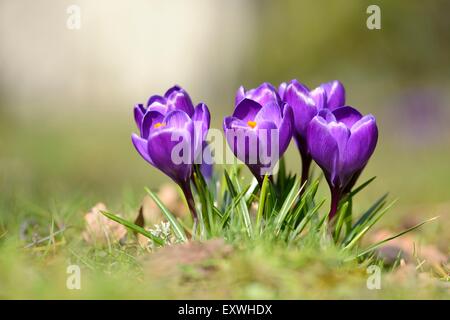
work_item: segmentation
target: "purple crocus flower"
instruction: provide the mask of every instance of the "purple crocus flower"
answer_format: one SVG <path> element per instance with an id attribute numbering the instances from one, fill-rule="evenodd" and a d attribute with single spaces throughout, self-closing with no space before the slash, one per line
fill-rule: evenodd
<path id="1" fill-rule="evenodd" d="M 318 113 L 321 110 L 325 108 L 332 110 L 345 105 L 345 90 L 342 84 L 337 80 L 322 84 L 318 87 L 312 90 L 294 79 L 287 83 L 282 83 L 279 88 L 279 94 L 282 100 L 292 107 L 294 116 L 294 138 L 297 144 L 302 160 L 302 170 L 301 181 L 302 185 L 308 178 L 310 165 L 312 160 L 308 149 L 307 134 L 307 129 L 310 122 Z"/>
<path id="2" fill-rule="evenodd" d="M 336 213 L 339 202 L 342 196 L 350 191 L 375 149 L 378 137 L 378 131 L 375 119 L 373 115 L 362 116 L 360 112 L 351 107 L 345 106 L 331 111 L 327 109 L 321 110 L 318 115 L 313 118 L 308 126 L 307 133 L 308 147 L 311 155 L 314 160 L 322 169 L 329 185 L 332 197 L 329 217 L 330 221 Z"/>
<path id="3" fill-rule="evenodd" d="M 132 134 L 132 141 L 139 154 L 149 163 L 163 172 L 171 178 L 180 186 L 184 193 L 195 223 L 197 219 L 195 207 L 190 185 L 190 180 L 192 176 L 194 162 L 202 153 L 204 146 L 204 141 L 210 125 L 210 114 L 207 106 L 203 102 L 194 107 L 188 94 L 180 86 L 174 86 L 167 91 L 164 96 L 155 95 L 150 97 L 145 108 L 142 104 L 136 105 L 134 109 L 135 120 L 140 134 Z"/>
<path id="4" fill-rule="evenodd" d="M 292 137 L 293 125 L 293 114 L 291 108 L 282 102 L 275 88 L 270 83 L 263 83 L 257 88 L 246 91 L 243 87 L 239 87 L 236 97 L 236 105 L 232 116 L 225 117 L 223 125 L 228 144 L 236 157 L 245 163 L 256 178 L 261 184 L 264 174 L 270 172 L 276 164 L 278 159 L 283 155 L 287 148 Z"/>

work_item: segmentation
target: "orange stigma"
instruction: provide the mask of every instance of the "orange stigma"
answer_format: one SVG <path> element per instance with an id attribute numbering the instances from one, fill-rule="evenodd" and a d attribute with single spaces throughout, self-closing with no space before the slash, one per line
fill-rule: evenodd
<path id="1" fill-rule="evenodd" d="M 158 128 L 164 126 L 165 126 L 165 124 L 160 122 L 156 123 L 154 126 L 154 128 Z"/>
<path id="2" fill-rule="evenodd" d="M 248 121 L 247 123 L 249 127 L 254 128 L 256 127 L 257 123 L 254 121 Z"/>

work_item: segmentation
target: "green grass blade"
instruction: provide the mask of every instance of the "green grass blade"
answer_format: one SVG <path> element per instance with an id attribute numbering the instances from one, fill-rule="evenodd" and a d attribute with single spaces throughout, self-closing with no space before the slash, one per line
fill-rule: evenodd
<path id="1" fill-rule="evenodd" d="M 245 196 L 250 186 L 245 189 L 239 194 L 235 197 L 234 198 L 232 203 L 225 212 L 222 217 L 222 223 L 221 221 L 222 228 L 224 227 L 228 220 L 230 216 L 232 211 L 241 203 L 241 201 Z"/>
<path id="2" fill-rule="evenodd" d="M 290 237 L 290 241 L 292 241 L 303 231 L 307 224 L 311 219 L 318 211 L 325 201 L 325 199 L 323 199 L 310 211 L 306 214 L 306 215 L 301 221 L 297 227 L 292 233 Z"/>
<path id="3" fill-rule="evenodd" d="M 245 199 L 240 199 L 238 209 L 243 220 L 247 233 L 251 238 L 253 233 L 252 229 L 252 225 L 250 216 Z M 242 191 L 242 189 L 239 183 L 237 173 L 235 172 L 230 176 L 225 169 L 225 174 L 230 193 L 231 193 L 233 198 L 237 197 Z"/>
<path id="4" fill-rule="evenodd" d="M 265 175 L 263 181 L 261 190 L 260 194 L 260 198 L 258 206 L 257 216 L 256 223 L 259 228 L 261 221 L 264 214 L 264 210 L 266 201 L 268 186 L 269 182 L 268 175 Z"/>
<path id="5" fill-rule="evenodd" d="M 246 188 L 247 190 L 244 197 L 245 201 L 247 202 L 251 199 L 254 194 L 256 190 L 259 185 L 257 180 L 255 179 L 257 178 L 253 178 L 251 184 Z"/>
<path id="6" fill-rule="evenodd" d="M 356 255 L 355 258 L 357 258 L 371 252 L 379 247 L 385 243 L 403 235 L 412 231 L 419 228 L 425 224 L 433 221 L 439 218 L 440 217 L 433 217 L 405 230 L 393 236 L 387 238 L 381 241 L 370 246 L 361 252 Z"/>
<path id="7" fill-rule="evenodd" d="M 185 242 L 187 241 L 187 237 L 185 232 L 183 228 L 178 221 L 162 202 L 160 200 L 155 193 L 153 193 L 150 189 L 146 188 L 145 189 L 146 191 L 155 202 L 169 222 L 170 222 L 175 234 L 179 240 Z"/>
<path id="8" fill-rule="evenodd" d="M 352 239 L 356 233 L 358 233 L 363 227 L 364 229 L 365 224 L 369 223 L 370 221 L 376 214 L 384 205 L 385 204 L 385 200 L 388 194 L 386 193 L 375 202 L 358 220 L 353 226 L 350 231 L 346 237 L 344 241 L 344 243 L 349 243 Z"/>
<path id="9" fill-rule="evenodd" d="M 346 250 L 350 249 L 355 246 L 358 241 L 362 238 L 373 225 L 379 221 L 382 217 L 397 201 L 398 200 L 395 200 L 392 202 L 386 207 L 381 211 L 372 219 L 371 219 L 363 229 L 353 237 L 349 243 L 345 245 L 344 250 Z"/>
<path id="10" fill-rule="evenodd" d="M 118 216 L 113 214 L 106 211 L 101 211 L 101 213 L 110 219 L 130 229 L 135 232 L 139 233 L 150 239 L 157 244 L 161 246 L 165 243 L 163 239 L 160 238 L 155 236 L 141 227 Z"/>
<path id="11" fill-rule="evenodd" d="M 355 196 L 355 195 L 361 191 L 366 187 L 374 180 L 376 179 L 376 176 L 374 176 L 363 183 L 356 188 L 351 191 L 346 197 L 344 197 L 343 201 L 347 201 L 346 200 L 351 198 Z"/>
<path id="12" fill-rule="evenodd" d="M 275 226 L 276 234 L 280 234 L 279 233 L 287 216 L 289 211 L 292 207 L 299 196 L 301 191 L 305 186 L 306 182 L 300 187 L 300 181 L 296 180 L 294 185 L 293 187 L 286 198 L 279 212 L 275 222 Z"/>
<path id="13" fill-rule="evenodd" d="M 200 201 L 202 211 L 202 215 L 204 222 L 204 226 L 209 237 L 210 236 L 215 233 L 215 227 L 216 225 L 214 220 L 213 211 L 212 206 L 213 208 L 213 202 L 211 193 L 203 176 L 198 165 L 196 165 L 195 170 L 193 176 L 194 185 L 197 191 L 196 193 Z"/>

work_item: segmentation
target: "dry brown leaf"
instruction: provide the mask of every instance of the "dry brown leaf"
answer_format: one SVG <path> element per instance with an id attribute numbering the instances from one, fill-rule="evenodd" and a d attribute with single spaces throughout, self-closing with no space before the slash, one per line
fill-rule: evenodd
<path id="1" fill-rule="evenodd" d="M 143 214 L 143 207 L 141 206 L 139 210 L 138 216 L 136 218 L 134 222 L 134 224 L 140 227 L 144 227 L 145 225 L 145 220 Z"/>
<path id="2" fill-rule="evenodd" d="M 147 248 L 149 244 L 149 238 L 148 238 L 145 236 L 141 234 L 137 234 L 137 240 L 140 246 L 144 247 L 142 248 Z"/>
<path id="3" fill-rule="evenodd" d="M 104 245 L 110 243 L 115 243 L 121 240 L 125 236 L 127 232 L 126 228 L 122 225 L 105 217 L 100 211 L 107 211 L 105 204 L 101 203 L 97 203 L 89 212 L 85 214 L 84 218 L 86 223 L 86 228 L 82 235 L 85 241 L 92 244 Z"/>

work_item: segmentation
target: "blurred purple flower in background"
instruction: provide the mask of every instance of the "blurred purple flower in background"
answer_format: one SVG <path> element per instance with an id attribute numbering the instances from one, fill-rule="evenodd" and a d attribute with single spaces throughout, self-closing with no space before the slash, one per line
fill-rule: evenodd
<path id="1" fill-rule="evenodd" d="M 442 148 L 443 143 L 449 145 L 449 130 L 448 119 L 450 119 L 450 108 L 449 104 L 446 100 L 446 92 L 444 88 L 436 87 L 429 88 L 417 86 L 399 92 L 395 92 L 382 109 L 390 111 L 385 114 L 383 122 L 385 129 L 397 133 L 390 139 L 395 141 L 404 148 L 415 149 L 413 152 L 423 149 L 428 150 L 432 148 L 436 148 L 444 152 L 445 148 Z"/>
<path id="2" fill-rule="evenodd" d="M 194 160 L 203 154 L 204 143 L 210 124 L 210 114 L 206 104 L 200 103 L 194 108 L 188 93 L 178 86 L 174 86 L 167 91 L 164 96 L 155 95 L 150 97 L 145 108 L 141 103 L 134 107 L 134 116 L 140 135 L 132 133 L 132 141 L 136 149 L 143 158 L 152 165 L 160 170 L 170 177 L 181 187 L 187 200 L 192 215 L 195 222 L 197 219 L 194 201 L 191 190 L 190 183 L 193 171 Z"/>
<path id="3" fill-rule="evenodd" d="M 320 166 L 323 171 L 330 188 L 332 198 L 329 219 L 331 220 L 337 212 L 338 205 L 341 197 L 350 191 L 375 149 L 378 137 L 378 131 L 375 118 L 371 115 L 362 116 L 360 112 L 353 108 L 346 106 L 331 111 L 327 109 L 321 110 L 318 115 L 313 118 L 308 127 L 307 131 L 308 147 L 311 155 L 315 162 Z"/>
<path id="4" fill-rule="evenodd" d="M 228 144 L 236 157 L 246 164 L 252 173 L 257 179 L 261 183 L 265 173 L 269 173 L 273 168 L 278 160 L 285 152 L 291 140 L 293 129 L 293 116 L 291 108 L 286 104 L 283 103 L 275 88 L 270 83 L 263 83 L 257 88 L 246 91 L 241 85 L 237 92 L 235 102 L 235 109 L 232 115 L 224 119 L 223 126 Z"/>
<path id="5" fill-rule="evenodd" d="M 312 90 L 307 87 L 295 79 L 287 83 L 282 83 L 279 87 L 279 95 L 283 101 L 292 107 L 294 116 L 294 138 L 297 144 L 302 160 L 302 164 L 301 183 L 303 184 L 308 178 L 311 161 L 311 156 L 308 149 L 307 130 L 310 121 L 317 115 L 319 111 L 325 108 L 332 110 L 345 105 L 345 90 L 343 85 L 337 80 L 322 84 L 318 87 Z"/>

